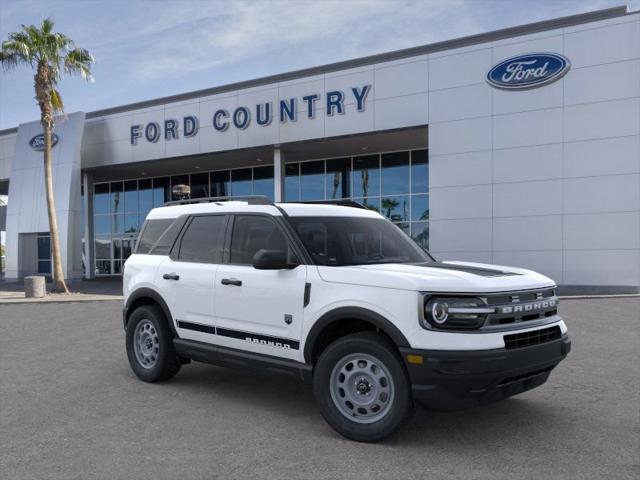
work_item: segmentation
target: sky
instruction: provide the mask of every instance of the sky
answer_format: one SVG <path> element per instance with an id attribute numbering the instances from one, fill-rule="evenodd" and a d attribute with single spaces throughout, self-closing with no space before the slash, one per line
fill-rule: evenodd
<path id="1" fill-rule="evenodd" d="M 292 0 L 223 1 L 219 0 L 163 0 L 147 1 L 125 0 L 51 0 L 47 1 L 1 0 L 0 5 L 0 40 L 6 40 L 8 33 L 19 29 L 21 24 L 36 24 L 49 15 L 55 22 L 57 30 L 73 38 L 77 45 L 91 51 L 96 59 L 93 71 L 95 82 L 88 83 L 78 77 L 66 77 L 60 86 L 66 112 L 91 111 L 290 71 L 459 37 L 542 20 L 625 4 L 625 0 Z M 0 71 L 0 130 L 40 118 L 33 95 L 33 74 L 28 67 L 9 72 Z M 640 0 L 628 1 L 632 10 L 640 9 Z"/>

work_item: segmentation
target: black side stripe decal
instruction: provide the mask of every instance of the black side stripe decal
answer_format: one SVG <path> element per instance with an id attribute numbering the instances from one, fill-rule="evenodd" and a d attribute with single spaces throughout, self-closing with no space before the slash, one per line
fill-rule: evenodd
<path id="1" fill-rule="evenodd" d="M 220 328 L 201 324 L 177 320 L 178 326 L 180 328 L 216 335 L 247 341 L 253 343 L 288 349 L 299 350 L 300 345 L 299 341 L 278 337 L 259 334 L 246 332 L 224 328 Z"/>

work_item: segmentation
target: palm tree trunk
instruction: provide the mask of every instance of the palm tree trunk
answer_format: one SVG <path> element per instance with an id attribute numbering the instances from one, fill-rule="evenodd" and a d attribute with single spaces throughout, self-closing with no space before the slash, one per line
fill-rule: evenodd
<path id="1" fill-rule="evenodd" d="M 68 289 L 65 282 L 62 264 L 57 221 L 53 188 L 52 161 L 52 145 L 51 147 L 52 127 L 48 124 L 44 124 L 44 139 L 45 143 L 44 156 L 45 185 L 46 191 L 48 216 L 50 231 L 52 258 L 53 291 L 63 293 L 69 293 Z"/>

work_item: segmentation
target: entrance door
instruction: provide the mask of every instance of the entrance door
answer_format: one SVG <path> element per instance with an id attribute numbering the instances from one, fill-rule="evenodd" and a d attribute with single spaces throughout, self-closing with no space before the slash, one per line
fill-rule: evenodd
<path id="1" fill-rule="evenodd" d="M 291 259 L 295 259 L 291 246 L 281 228 L 270 215 L 235 215 L 232 229 L 229 261 L 218 268 L 215 284 L 215 302 L 218 343 L 235 348 L 296 359 L 300 358 L 300 343 L 306 275 L 306 265 L 300 265 L 293 269 L 273 270 L 257 270 L 252 265 L 252 259 L 256 252 L 262 249 L 279 250 L 287 252 Z"/>

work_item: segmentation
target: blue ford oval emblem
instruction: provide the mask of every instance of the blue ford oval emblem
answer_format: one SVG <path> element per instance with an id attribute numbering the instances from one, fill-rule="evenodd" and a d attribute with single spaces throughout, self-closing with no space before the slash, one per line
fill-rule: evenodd
<path id="1" fill-rule="evenodd" d="M 29 144 L 34 150 L 39 151 L 44 151 L 45 145 L 44 138 L 44 134 L 38 134 L 31 138 Z M 54 133 L 52 133 L 52 140 L 51 144 L 52 148 L 58 143 L 59 137 Z"/>
<path id="2" fill-rule="evenodd" d="M 512 90 L 534 88 L 550 83 L 560 78 L 567 73 L 570 67 L 570 63 L 568 59 L 560 54 L 550 53 L 534 53 L 513 57 L 505 60 L 493 67 L 487 74 L 487 82 L 496 88 Z"/>

